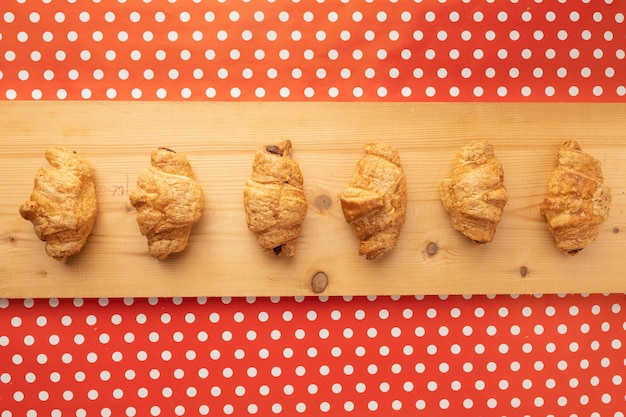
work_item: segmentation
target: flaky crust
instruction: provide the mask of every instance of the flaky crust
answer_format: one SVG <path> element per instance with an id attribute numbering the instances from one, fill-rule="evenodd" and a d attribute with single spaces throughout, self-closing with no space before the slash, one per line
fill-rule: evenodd
<path id="1" fill-rule="evenodd" d="M 548 228 L 555 238 L 557 247 L 570 255 L 574 255 L 597 239 L 600 227 L 607 219 L 609 215 L 611 200 L 611 191 L 609 187 L 603 184 L 603 178 L 600 161 L 583 151 L 577 142 L 572 140 L 562 144 L 558 153 L 557 168 L 553 171 L 549 184 L 549 197 L 544 200 L 540 207 L 540 211 L 546 218 L 548 222 Z"/>
<path id="2" fill-rule="evenodd" d="M 95 224 L 97 210 L 96 195 L 93 171 L 91 166 L 85 159 L 73 152 L 63 148 L 53 147 L 46 150 L 45 156 L 50 165 L 39 169 L 35 177 L 34 188 L 29 200 L 20 206 L 19 213 L 25 219 L 33 223 L 35 232 L 39 239 L 46 242 L 46 253 L 55 259 L 64 262 L 71 256 L 79 252 L 84 245 Z"/>
<path id="3" fill-rule="evenodd" d="M 183 251 L 187 246 L 192 226 L 201 219 L 203 208 L 203 194 L 200 186 L 194 178 L 190 164 L 184 154 L 178 153 L 166 148 L 160 148 L 153 151 L 151 155 L 151 166 L 140 174 L 137 180 L 137 187 L 129 196 L 130 203 L 137 211 L 137 220 L 141 233 L 147 237 L 150 255 L 161 260 L 166 259 L 170 254 Z"/>
<path id="4" fill-rule="evenodd" d="M 392 146 L 378 142 L 367 142 L 365 146 L 365 156 L 357 162 L 356 171 L 348 186 L 340 194 L 341 207 L 346 221 L 352 225 L 360 243 L 359 250 L 359 255 L 365 255 L 368 260 L 373 260 L 394 248 L 397 242 L 402 227 L 405 222 L 407 202 L 406 179 L 400 160 L 399 154 Z"/>
<path id="5" fill-rule="evenodd" d="M 470 239 L 477 243 L 484 244 L 492 241 L 498 224 L 501 220 L 504 207 L 509 199 L 503 181 L 503 171 L 501 163 L 495 158 L 493 146 L 485 141 L 474 141 L 466 146 L 460 148 L 456 155 L 450 175 L 440 182 L 440 195 L 443 205 L 450 216 L 453 227 Z"/>
<path id="6" fill-rule="evenodd" d="M 248 228 L 257 235 L 258 243 L 264 251 L 279 256 L 294 257 L 296 250 L 296 241 L 300 235 L 302 226 L 308 207 L 306 196 L 303 189 L 303 178 L 298 164 L 290 156 L 292 146 L 291 141 L 287 140 L 278 144 L 265 146 L 256 151 L 253 162 L 251 178 L 246 182 L 244 193 L 244 204 Z"/>

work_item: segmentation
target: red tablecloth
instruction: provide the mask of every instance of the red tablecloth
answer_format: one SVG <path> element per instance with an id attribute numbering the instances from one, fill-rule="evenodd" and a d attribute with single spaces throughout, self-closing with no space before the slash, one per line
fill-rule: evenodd
<path id="1" fill-rule="evenodd" d="M 0 417 L 28 416 L 265 415 L 468 415 L 623 416 L 626 409 L 625 383 L 626 300 L 623 294 L 603 295 L 448 296 L 265 298 L 0 300 Z M 626 93 L 626 4 L 618 0 L 502 1 L 359 1 L 277 2 L 125 1 L 10 1 L 0 4 L 0 97 L 5 107 L 15 100 L 461 101 L 547 101 L 624 102 Z"/>
<path id="2" fill-rule="evenodd" d="M 544 1 L 402 1 L 234 2 L 146 1 L 142 2 L 8 1 L 0 6 L 2 70 L 0 74 L 0 95 L 8 99 L 277 100 L 447 101 L 625 101 L 625 8 L 621 1 L 578 0 Z"/>

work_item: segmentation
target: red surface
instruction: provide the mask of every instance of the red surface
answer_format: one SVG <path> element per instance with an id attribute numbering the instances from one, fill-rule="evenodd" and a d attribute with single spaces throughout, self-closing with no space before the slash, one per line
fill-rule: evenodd
<path id="1" fill-rule="evenodd" d="M 285 100 L 402 101 L 624 101 L 626 94 L 626 42 L 625 7 L 622 1 L 444 1 L 390 2 L 374 1 L 280 2 L 242 1 L 208 2 L 173 1 L 115 2 L 42 2 L 6 0 L 0 6 L 0 63 L 0 96 L 9 99 Z"/>
<path id="2" fill-rule="evenodd" d="M 390 415 L 623 416 L 626 409 L 625 383 L 626 301 L 624 294 L 588 295 L 410 297 L 203 299 L 0 300 L 0 417 L 28 416 L 317 415 Z M 626 3 L 619 1 L 536 1 L 297 2 L 31 1 L 0 2 L 0 100 L 101 100 L 486 101 L 625 102 Z"/>
<path id="3" fill-rule="evenodd" d="M 623 295 L 543 296 L 406 297 L 210 299 L 3 300 L 0 304 L 0 407 L 6 416 L 29 415 L 29 409 L 40 415 L 94 415 L 297 415 L 377 415 L 384 414 L 411 415 L 498 415 L 621 416 L 626 402 L 624 386 L 626 315 L 626 300 Z"/>

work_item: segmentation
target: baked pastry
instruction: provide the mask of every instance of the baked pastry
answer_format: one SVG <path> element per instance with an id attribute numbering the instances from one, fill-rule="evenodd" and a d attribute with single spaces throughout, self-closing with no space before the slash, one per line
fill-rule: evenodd
<path id="1" fill-rule="evenodd" d="M 93 168 L 86 160 L 74 152 L 58 147 L 52 147 L 46 150 L 45 156 L 50 165 L 39 169 L 35 177 L 34 188 L 29 200 L 22 204 L 19 209 L 20 216 L 33 223 L 35 232 L 38 238 L 46 242 L 46 253 L 58 261 L 65 262 L 67 258 L 79 252 L 86 242 L 95 224 L 97 209 Z"/>
<path id="2" fill-rule="evenodd" d="M 244 193 L 244 204 L 247 224 L 250 231 L 256 233 L 258 242 L 264 251 L 278 256 L 293 257 L 296 251 L 296 241 L 300 235 L 302 226 L 308 207 L 306 196 L 303 189 L 303 178 L 298 164 L 290 156 L 292 146 L 291 141 L 287 140 L 277 144 L 265 146 L 256 151 L 253 162 L 251 178 L 246 182 Z"/>
<path id="3" fill-rule="evenodd" d="M 576 141 L 571 140 L 562 144 L 558 153 L 558 163 L 556 168 L 553 172 L 549 184 L 549 197 L 544 200 L 540 207 L 541 214 L 545 216 L 548 222 L 548 228 L 555 238 L 557 247 L 570 255 L 574 255 L 597 239 L 600 226 L 608 219 L 611 201 L 611 191 L 609 187 L 603 184 L 603 178 L 600 161 L 588 154 L 583 152 Z"/>
<path id="4" fill-rule="evenodd" d="M 364 147 L 365 155 L 357 164 L 356 171 L 347 187 L 340 194 L 341 206 L 345 220 L 351 224 L 360 243 L 359 248 L 359 254 L 364 256 L 369 260 L 374 260 L 395 247 L 402 227 L 405 222 L 407 202 L 406 178 L 401 165 L 399 154 L 392 146 L 378 142 L 367 142 Z"/>
<path id="5" fill-rule="evenodd" d="M 440 182 L 440 197 L 444 207 L 449 214 L 454 228 L 476 243 L 484 244 L 492 241 L 498 224 L 501 220 L 504 207 L 509 199 L 503 181 L 503 169 L 501 163 L 495 158 L 493 146 L 485 141 L 474 141 L 469 144 L 460 148 L 456 154 L 450 174 Z"/>
<path id="6" fill-rule="evenodd" d="M 137 211 L 137 220 L 141 233 L 147 237 L 150 255 L 161 260 L 166 259 L 170 254 L 180 252 L 186 248 L 193 225 L 200 220 L 203 209 L 203 194 L 200 186 L 194 178 L 190 164 L 185 155 L 166 148 L 158 148 L 151 153 L 151 166 L 140 174 L 137 180 L 137 187 L 129 196 L 130 203 Z"/>

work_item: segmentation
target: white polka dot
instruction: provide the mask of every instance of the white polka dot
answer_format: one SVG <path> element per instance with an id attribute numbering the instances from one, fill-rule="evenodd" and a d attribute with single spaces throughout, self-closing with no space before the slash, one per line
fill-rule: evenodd
<path id="1" fill-rule="evenodd" d="M 68 41 L 73 42 L 77 41 L 79 36 L 77 32 L 75 31 L 70 31 L 67 33 L 67 37 Z"/>
<path id="2" fill-rule="evenodd" d="M 425 401 L 420 399 L 421 400 L 416 401 L 415 405 L 416 409 L 420 410 L 424 410 L 426 407 L 426 403 Z"/>
<path id="3" fill-rule="evenodd" d="M 28 33 L 26 32 L 21 31 L 17 33 L 17 37 L 16 35 L 18 41 L 23 43 L 28 41 Z"/>
<path id="4" fill-rule="evenodd" d="M 289 59 L 290 54 L 288 50 L 286 49 L 281 49 L 279 52 L 279 58 L 283 60 L 285 60 Z M 231 57 L 232 59 L 232 56 Z"/>
<path id="5" fill-rule="evenodd" d="M 351 37 L 351 33 L 349 31 L 345 30 L 340 33 L 340 39 L 344 41 L 348 41 Z M 369 41 L 373 40 L 376 34 L 372 31 L 366 31 L 364 35 L 365 39 Z"/>
<path id="6" fill-rule="evenodd" d="M 475 353 L 480 354 L 478 355 L 484 354 L 486 350 L 485 346 L 481 343 L 479 343 L 475 345 L 474 348 Z"/>
<path id="7" fill-rule="evenodd" d="M 546 13 L 545 18 L 548 22 L 552 22 L 555 21 L 556 17 L 556 15 L 553 11 L 549 11 L 547 12 Z"/>
<path id="8" fill-rule="evenodd" d="M 472 37 L 472 33 L 470 31 L 466 30 L 465 30 L 461 32 L 461 39 L 465 41 L 469 41 Z"/>
<path id="9" fill-rule="evenodd" d="M 167 39 L 171 42 L 176 42 L 178 39 L 178 32 L 172 30 L 167 33 Z"/>
<path id="10" fill-rule="evenodd" d="M 433 381 L 429 381 L 427 384 L 427 389 L 432 392 L 436 391 L 438 387 L 438 386 L 437 382 Z"/>
<path id="11" fill-rule="evenodd" d="M 351 15 L 353 21 L 359 23 L 357 22 L 361 22 L 363 18 L 363 14 L 359 11 L 355 11 L 354 13 L 353 11 L 352 17 Z"/>
<path id="12" fill-rule="evenodd" d="M 590 346 L 593 351 L 597 351 L 600 347 L 600 345 L 599 341 L 595 340 L 591 342 Z"/>
<path id="13" fill-rule="evenodd" d="M 566 40 L 568 37 L 568 32 L 564 30 L 559 30 L 557 33 L 557 38 L 562 41 Z"/>
<path id="14" fill-rule="evenodd" d="M 534 369 L 537 371 L 542 371 L 544 368 L 544 363 L 541 361 L 535 361 L 533 365 Z"/>
<path id="15" fill-rule="evenodd" d="M 467 325 L 463 327 L 462 330 L 463 335 L 468 336 L 472 335 L 473 333 L 473 329 L 471 326 Z"/>
<path id="16" fill-rule="evenodd" d="M 96 69 L 93 73 L 93 78 L 96 80 L 101 80 L 103 79 L 105 74 L 103 73 L 105 72 L 100 69 Z M 74 73 L 76 74 L 71 74 L 70 77 L 74 77 L 78 78 L 78 73 Z"/>
<path id="17" fill-rule="evenodd" d="M 259 87 L 255 89 L 255 96 L 258 98 L 263 98 L 265 95 L 265 89 L 261 87 Z"/>
<path id="18" fill-rule="evenodd" d="M 495 40 L 496 36 L 496 32 L 492 30 L 489 30 L 485 32 L 485 39 L 489 41 L 491 41 Z"/>
<path id="19" fill-rule="evenodd" d="M 614 77 L 615 73 L 615 72 L 614 68 L 610 67 L 606 67 L 608 68 L 605 68 L 605 75 L 607 78 L 611 78 Z"/>
<path id="20" fill-rule="evenodd" d="M 518 372 L 522 367 L 522 365 L 517 361 L 513 361 L 509 366 L 510 369 L 511 367 L 511 371 L 516 372 Z"/>
<path id="21" fill-rule="evenodd" d="M 555 58 L 556 56 L 556 52 L 554 49 L 550 48 L 547 48 L 545 52 L 545 57 L 550 60 Z"/>
<path id="22" fill-rule="evenodd" d="M 568 367 L 568 363 L 566 361 L 562 360 L 557 363 L 557 368 L 562 371 L 567 369 Z"/>
<path id="23" fill-rule="evenodd" d="M 11 62 L 15 60 L 16 59 L 16 55 L 14 51 L 8 50 L 10 51 L 6 51 L 4 56 L 7 61 Z"/>

